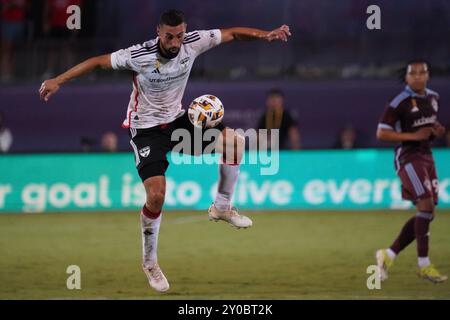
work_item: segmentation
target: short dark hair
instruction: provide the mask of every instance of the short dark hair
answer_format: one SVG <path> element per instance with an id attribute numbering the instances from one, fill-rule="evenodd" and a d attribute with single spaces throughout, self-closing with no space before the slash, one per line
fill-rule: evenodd
<path id="1" fill-rule="evenodd" d="M 430 63 L 425 59 L 421 58 L 417 58 L 415 59 L 409 60 L 404 67 L 399 70 L 399 78 L 401 82 L 405 82 L 405 78 L 407 74 L 409 66 L 415 64 L 425 64 L 427 67 L 428 74 L 431 76 L 431 68 Z"/>
<path id="2" fill-rule="evenodd" d="M 159 25 L 177 26 L 181 24 L 186 22 L 185 16 L 183 12 L 179 10 L 178 10 L 173 9 L 166 11 L 160 16 Z"/>
<path id="3" fill-rule="evenodd" d="M 277 88 L 274 88 L 270 89 L 267 93 L 267 97 L 273 96 L 277 96 L 284 97 L 284 94 L 282 90 Z"/>

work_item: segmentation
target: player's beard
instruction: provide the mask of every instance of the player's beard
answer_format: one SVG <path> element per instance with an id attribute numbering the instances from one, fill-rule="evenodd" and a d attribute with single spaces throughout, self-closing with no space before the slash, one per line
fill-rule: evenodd
<path id="1" fill-rule="evenodd" d="M 172 59 L 176 57 L 179 53 L 180 49 L 178 47 L 177 50 L 175 52 L 170 50 L 165 49 L 161 44 L 159 47 L 158 45 L 159 52 L 161 56 L 167 59 Z"/>

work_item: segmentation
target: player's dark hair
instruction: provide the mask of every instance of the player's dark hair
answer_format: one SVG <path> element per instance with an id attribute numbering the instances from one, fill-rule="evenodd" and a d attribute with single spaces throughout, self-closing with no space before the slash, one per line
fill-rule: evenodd
<path id="1" fill-rule="evenodd" d="M 429 76 L 431 77 L 431 66 L 429 62 L 425 59 L 419 58 L 415 58 L 417 59 L 413 59 L 407 62 L 404 67 L 401 68 L 398 73 L 399 75 L 399 80 L 403 83 L 407 82 L 406 81 L 405 78 L 407 74 L 409 66 L 415 64 L 426 64 Z"/>
<path id="2" fill-rule="evenodd" d="M 270 89 L 267 93 L 267 97 L 274 96 L 279 96 L 284 97 L 284 94 L 282 90 L 277 88 L 274 88 Z"/>
<path id="3" fill-rule="evenodd" d="M 159 25 L 177 26 L 181 24 L 186 22 L 185 16 L 183 12 L 179 10 L 172 9 L 167 11 L 166 11 L 160 16 Z"/>

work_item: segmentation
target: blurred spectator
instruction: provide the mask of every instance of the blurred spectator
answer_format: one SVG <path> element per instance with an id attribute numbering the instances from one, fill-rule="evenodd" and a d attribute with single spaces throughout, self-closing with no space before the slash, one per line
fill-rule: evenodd
<path id="1" fill-rule="evenodd" d="M 71 41 L 80 33 L 76 30 L 69 30 L 66 25 L 69 15 L 67 12 L 67 8 L 72 5 L 82 6 L 82 0 L 45 0 L 44 6 L 43 31 L 45 35 L 49 40 L 49 47 L 47 63 L 47 69 L 42 77 L 45 79 L 49 78 L 73 65 L 75 61 L 74 51 L 70 49 Z"/>
<path id="2" fill-rule="evenodd" d="M 11 146 L 13 141 L 13 137 L 11 132 L 5 125 L 5 119 L 4 115 L 0 111 L 0 152 L 3 153 L 7 153 L 9 150 Z"/>
<path id="3" fill-rule="evenodd" d="M 270 135 L 272 129 L 279 129 L 279 149 L 290 149 L 295 150 L 300 149 L 300 134 L 295 121 L 288 110 L 285 109 L 284 104 L 284 95 L 282 91 L 278 89 L 272 89 L 267 93 L 266 104 L 266 110 L 259 120 L 257 129 L 268 129 L 268 143 L 270 143 Z"/>
<path id="4" fill-rule="evenodd" d="M 368 32 L 361 32 L 362 27 L 365 27 L 368 16 L 366 12 L 367 8 L 371 5 L 370 1 L 366 0 L 348 0 L 344 5 L 348 5 L 345 20 L 346 21 L 345 25 L 346 29 L 345 32 L 347 40 L 345 45 L 347 49 L 351 50 L 354 55 L 354 60 L 351 62 L 360 64 L 364 62 L 364 57 L 369 56 L 368 49 Z"/>
<path id="5" fill-rule="evenodd" d="M 1 0 L 1 76 L 1 82 L 8 82 L 13 80 L 14 66 L 15 47 L 25 39 L 26 25 L 28 2 L 27 0 Z"/>
<path id="6" fill-rule="evenodd" d="M 103 152 L 117 152 L 118 150 L 118 141 L 117 136 L 115 133 L 111 132 L 107 132 L 103 134 L 101 142 L 101 148 Z"/>
<path id="7" fill-rule="evenodd" d="M 335 145 L 334 148 L 339 149 L 353 149 L 358 148 L 357 139 L 357 133 L 353 126 L 349 125 L 342 129 L 339 134 L 338 140 Z"/>
<path id="8" fill-rule="evenodd" d="M 179 7 L 187 13 L 189 30 L 230 26 L 245 20 L 248 24 L 268 28 L 282 22 L 290 25 L 294 36 L 283 47 L 246 44 L 247 49 L 238 56 L 233 55 L 234 46 L 227 47 L 198 62 L 192 71 L 193 76 L 202 77 L 206 74 L 210 77 L 225 78 L 256 78 L 260 76 L 275 78 L 287 74 L 307 78 L 321 78 L 334 77 L 355 78 L 392 77 L 398 64 L 403 63 L 406 51 L 415 56 L 425 56 L 435 64 L 439 73 L 448 74 L 448 59 L 450 47 L 441 40 L 449 38 L 450 26 L 450 0 L 423 1 L 419 0 L 399 1 L 379 0 L 379 4 L 383 9 L 382 18 L 383 32 L 367 32 L 366 23 L 368 16 L 366 9 L 373 2 L 366 0 L 318 1 L 312 0 L 293 1 L 289 0 L 244 2 L 236 0 L 227 1 L 226 6 L 219 7 L 212 2 L 196 0 L 181 2 L 177 0 L 154 1 L 142 0 L 98 0 L 94 1 L 74 0 L 0 0 L 4 9 L 0 20 L 8 25 L 10 20 L 4 13 L 17 3 L 29 2 L 28 21 L 27 35 L 34 38 L 29 46 L 15 49 L 19 54 L 14 64 L 10 63 L 11 58 L 9 41 L 3 46 L 1 75 L 7 79 L 14 67 L 14 79 L 35 80 L 47 71 L 47 77 L 71 66 L 75 62 L 89 56 L 113 51 L 153 37 L 155 32 L 152 22 L 158 19 L 161 12 L 169 7 Z M 66 30 L 65 25 L 68 15 L 65 11 L 70 4 L 80 4 L 82 9 L 82 28 L 79 32 Z M 283 57 L 282 62 L 270 58 L 281 53 Z M 78 34 L 80 42 L 66 44 Z M 111 79 L 100 71 L 96 75 Z M 2 28 L 2 32 L 9 33 L 10 28 Z M 16 16 L 23 21 L 23 13 Z M 51 38 L 55 44 L 49 48 Z M 46 38 L 41 42 L 43 33 Z M 259 17 L 265 17 L 263 23 Z"/>
<path id="9" fill-rule="evenodd" d="M 80 143 L 81 145 L 82 152 L 88 153 L 93 151 L 96 142 L 94 139 L 87 137 L 81 137 Z"/>

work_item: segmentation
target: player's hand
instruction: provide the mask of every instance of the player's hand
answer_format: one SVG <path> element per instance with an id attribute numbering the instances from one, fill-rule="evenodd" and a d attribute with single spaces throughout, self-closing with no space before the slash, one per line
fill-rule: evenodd
<path id="1" fill-rule="evenodd" d="M 442 138 L 445 134 L 446 130 L 444 126 L 443 127 L 440 123 L 436 123 L 432 128 L 432 135 L 437 138 Z"/>
<path id="2" fill-rule="evenodd" d="M 282 26 L 268 33 L 266 36 L 267 41 L 271 42 L 272 41 L 280 40 L 286 42 L 287 42 L 289 36 L 291 36 L 291 34 L 289 30 L 289 26 L 285 25 L 282 25 Z"/>
<path id="3" fill-rule="evenodd" d="M 60 86 L 57 80 L 55 79 L 50 79 L 43 82 L 39 90 L 40 98 L 41 99 L 47 102 L 51 96 L 59 90 Z"/>
<path id="4" fill-rule="evenodd" d="M 423 127 L 425 128 L 421 128 L 417 131 L 413 133 L 413 136 L 414 140 L 419 141 L 429 140 L 432 134 L 433 134 L 432 129 L 431 127 Z"/>

